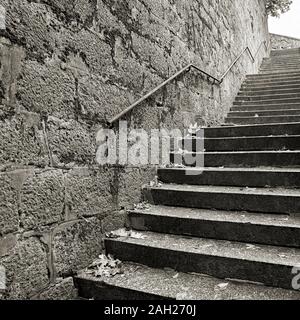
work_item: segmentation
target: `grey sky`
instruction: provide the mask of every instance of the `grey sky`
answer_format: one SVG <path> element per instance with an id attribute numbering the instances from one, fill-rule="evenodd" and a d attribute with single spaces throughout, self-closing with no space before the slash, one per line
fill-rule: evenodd
<path id="1" fill-rule="evenodd" d="M 280 18 L 276 18 L 270 17 L 269 20 L 269 29 L 271 33 L 274 33 L 293 37 L 300 38 L 300 0 L 293 0 L 293 3 L 290 11 L 280 16 Z"/>

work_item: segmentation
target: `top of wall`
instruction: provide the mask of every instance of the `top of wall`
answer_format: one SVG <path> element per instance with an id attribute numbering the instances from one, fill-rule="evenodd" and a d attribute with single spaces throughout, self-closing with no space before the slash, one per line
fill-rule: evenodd
<path id="1" fill-rule="evenodd" d="M 300 41 L 300 38 L 298 38 L 287 36 L 282 35 L 273 33 L 270 33 L 271 36 L 277 37 L 284 38 L 292 40 Z"/>
<path id="2" fill-rule="evenodd" d="M 275 34 L 272 34 L 271 32 L 270 36 L 271 40 L 271 44 L 272 50 L 291 49 L 296 48 L 300 48 L 300 39 L 299 39 L 292 37 Z"/>

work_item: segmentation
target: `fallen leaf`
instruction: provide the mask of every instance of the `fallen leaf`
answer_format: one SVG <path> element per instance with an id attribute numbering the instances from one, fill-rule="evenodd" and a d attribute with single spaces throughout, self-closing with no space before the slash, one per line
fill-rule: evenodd
<path id="1" fill-rule="evenodd" d="M 108 238 L 113 238 L 111 239 L 123 237 L 128 237 L 129 232 L 126 229 L 122 228 L 124 229 L 115 230 L 117 231 L 112 231 L 106 234 L 107 239 Z"/>
<path id="2" fill-rule="evenodd" d="M 230 283 L 221 283 L 217 285 L 217 288 L 223 290 L 227 289 L 227 288 L 229 284 Z"/>
<path id="3" fill-rule="evenodd" d="M 250 250 L 254 250 L 258 248 L 256 246 L 251 244 L 247 244 L 246 247 L 246 249 Z"/>
<path id="4" fill-rule="evenodd" d="M 111 255 L 105 256 L 107 255 L 101 255 L 87 268 L 86 273 L 94 276 L 95 277 L 112 277 L 118 274 L 122 274 L 123 273 L 122 268 L 122 264 L 120 260 L 116 259 L 114 259 Z"/>
<path id="5" fill-rule="evenodd" d="M 134 205 L 134 209 L 137 210 L 147 210 L 151 208 L 151 205 L 147 202 L 141 202 L 143 203 L 136 204 Z"/>
<path id="6" fill-rule="evenodd" d="M 129 235 L 129 237 L 136 239 L 144 239 L 147 237 L 143 235 L 143 234 L 132 231 L 131 231 Z"/>

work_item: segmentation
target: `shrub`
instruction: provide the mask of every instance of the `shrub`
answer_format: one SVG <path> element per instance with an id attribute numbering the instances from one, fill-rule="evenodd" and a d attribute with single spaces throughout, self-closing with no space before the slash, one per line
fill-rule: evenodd
<path id="1" fill-rule="evenodd" d="M 290 0 L 267 0 L 267 5 L 266 3 L 267 9 L 267 11 L 269 15 L 276 17 L 281 16 L 279 15 L 286 12 L 289 10 L 292 3 L 292 1 Z"/>

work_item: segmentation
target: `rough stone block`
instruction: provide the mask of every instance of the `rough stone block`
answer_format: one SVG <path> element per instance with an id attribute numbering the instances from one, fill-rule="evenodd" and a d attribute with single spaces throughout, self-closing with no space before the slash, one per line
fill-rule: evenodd
<path id="1" fill-rule="evenodd" d="M 87 217 L 96 215 L 104 217 L 105 216 L 116 208 L 115 199 L 117 191 L 117 186 L 114 186 L 114 176 L 113 178 L 114 171 L 111 169 L 100 169 L 78 168 L 70 171 L 66 176 L 66 202 L 68 206 L 70 217 Z"/>
<path id="2" fill-rule="evenodd" d="M 94 164 L 96 156 L 96 131 L 86 125 L 73 120 L 63 120 L 49 116 L 48 121 L 48 129 L 49 147 L 52 155 L 53 165 L 58 166 L 64 166 L 67 164 Z"/>
<path id="3" fill-rule="evenodd" d="M 129 106 L 134 100 L 134 98 L 131 92 L 115 84 L 111 84 L 103 82 L 99 77 L 92 75 L 88 78 L 80 78 L 78 85 L 78 100 L 80 108 L 81 117 L 94 121 L 98 119 L 98 121 L 108 120 L 108 118 L 114 116 L 124 109 L 125 106 Z"/>
<path id="4" fill-rule="evenodd" d="M 53 234 L 53 242 L 52 244 L 55 268 L 58 276 L 62 276 L 71 275 L 75 272 L 87 267 L 103 250 L 102 244 L 103 232 L 102 234 L 101 220 L 95 217 L 88 219 L 66 223 L 56 228 Z"/>
<path id="5" fill-rule="evenodd" d="M 76 113 L 75 100 L 75 79 L 70 70 L 63 70 L 64 66 L 58 58 L 48 59 L 44 64 L 42 64 L 35 61 L 27 61 L 22 71 L 22 76 L 18 85 L 18 99 L 22 101 L 22 105 L 26 110 L 37 113 L 55 116 L 59 118 L 65 117 L 68 118 L 74 118 Z"/>
<path id="6" fill-rule="evenodd" d="M 45 248 L 37 238 L 30 238 L 24 240 L 20 239 L 10 251 L 8 256 L 0 257 L 0 265 L 2 265 L 6 268 L 7 288 L 5 294 L 5 298 L 12 299 L 27 299 L 33 294 L 38 292 L 48 285 L 49 279 L 48 280 L 47 257 Z"/>
<path id="7" fill-rule="evenodd" d="M 16 173 L 0 173 L 0 234 L 4 234 L 17 231 L 19 226 L 18 201 L 18 187 L 16 183 L 16 179 L 17 175 Z"/>
<path id="8" fill-rule="evenodd" d="M 73 277 L 68 277 L 70 278 L 62 279 L 58 279 L 55 284 L 50 285 L 47 289 L 37 296 L 36 295 L 35 299 L 40 300 L 73 300 L 77 298 L 78 294 L 73 282 Z"/>
<path id="9" fill-rule="evenodd" d="M 112 47 L 112 43 L 107 43 L 103 34 L 88 30 L 84 29 L 75 34 L 65 31 L 61 40 L 62 44 L 67 50 L 80 53 L 80 55 L 85 63 L 90 72 L 95 75 L 99 75 L 105 78 L 111 74 L 114 68 L 113 65 Z"/>
<path id="10" fill-rule="evenodd" d="M 47 225 L 62 221 L 64 218 L 65 193 L 64 186 L 64 178 L 62 170 L 37 170 L 31 172 L 30 176 L 24 182 L 21 192 L 21 203 L 20 207 L 22 228 L 28 229 L 34 229 L 44 225 Z"/>
<path id="11" fill-rule="evenodd" d="M 126 211 L 123 210 L 121 211 L 112 212 L 102 220 L 102 225 L 103 233 L 108 233 L 112 231 L 124 228 L 124 227 L 126 224 L 126 219 L 127 215 Z"/>
<path id="12" fill-rule="evenodd" d="M 10 120 L 7 119 L 0 123 L 0 161 L 1 165 L 7 165 L 11 164 L 18 165 L 28 165 L 45 166 L 49 164 L 49 156 L 46 144 L 43 130 L 39 115 L 27 112 L 23 112 Z"/>
<path id="13" fill-rule="evenodd" d="M 16 98 L 18 78 L 23 64 L 23 60 L 25 55 L 24 48 L 17 45 L 11 43 L 8 39 L 0 38 L 0 103 L 0 119 L 4 119 L 11 116 L 17 109 L 17 103 Z"/>
<path id="14" fill-rule="evenodd" d="M 54 51 L 55 45 L 56 29 L 59 25 L 56 19 L 56 15 L 45 7 L 35 2 L 29 2 L 25 0 L 15 0 L 3 5 L 8 13 L 6 19 L 6 29 L 11 31 L 12 40 L 26 47 L 28 55 L 35 59 L 42 61 L 51 56 Z"/>
<path id="15" fill-rule="evenodd" d="M 10 254 L 12 249 L 16 246 L 17 240 L 17 236 L 14 234 L 8 234 L 0 238 L 0 257 L 7 256 Z"/>

